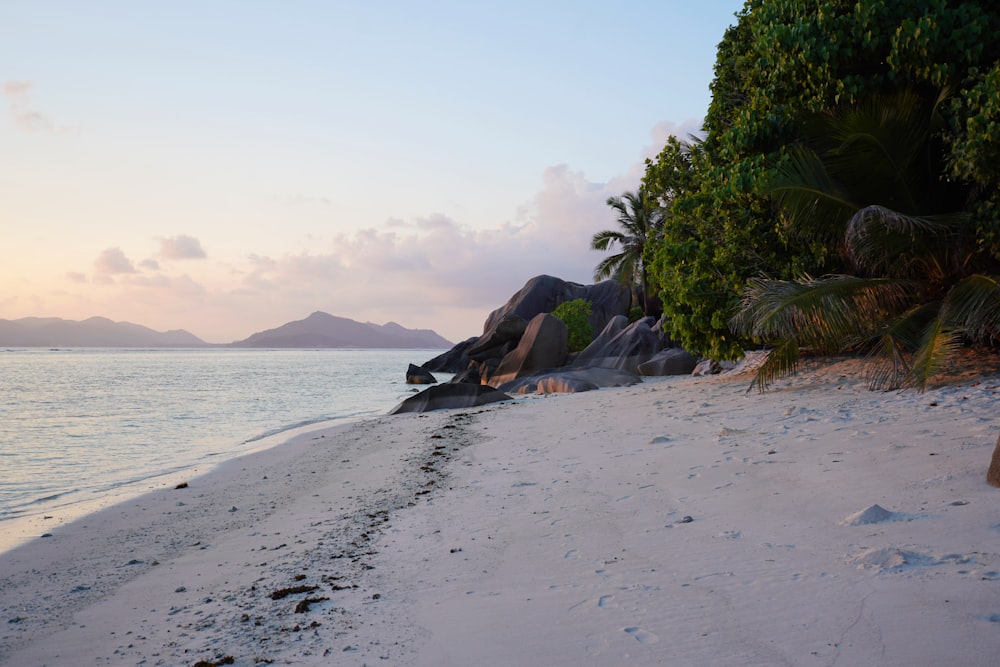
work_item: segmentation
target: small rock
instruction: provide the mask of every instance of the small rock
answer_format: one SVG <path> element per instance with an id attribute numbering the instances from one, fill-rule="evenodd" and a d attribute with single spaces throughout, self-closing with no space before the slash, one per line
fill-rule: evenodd
<path id="1" fill-rule="evenodd" d="M 187 591 L 187 590 L 185 586 L 180 586 L 176 588 L 174 592 L 177 593 L 182 593 Z"/>
<path id="2" fill-rule="evenodd" d="M 687 515 L 680 519 L 679 523 L 689 523 L 693 522 L 693 518 Z"/>
<path id="3" fill-rule="evenodd" d="M 229 510 L 227 510 L 231 513 L 239 511 L 237 510 L 239 509 L 235 506 L 234 506 Z"/>

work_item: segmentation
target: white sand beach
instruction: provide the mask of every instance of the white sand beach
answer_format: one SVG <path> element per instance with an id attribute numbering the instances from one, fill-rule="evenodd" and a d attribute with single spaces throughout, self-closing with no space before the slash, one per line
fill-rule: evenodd
<path id="1" fill-rule="evenodd" d="M 749 376 L 654 379 L 633 387 L 527 399 L 464 410 L 385 417 L 299 436 L 286 445 L 237 459 L 177 490 L 171 486 L 68 524 L 0 557 L 0 665 L 574 665 L 994 665 L 1000 652 L 1000 490 L 986 484 L 986 472 L 1000 429 L 996 416 L 1000 376 L 959 372 L 926 393 L 867 391 L 854 360 L 812 362 L 765 394 L 746 393 Z"/>

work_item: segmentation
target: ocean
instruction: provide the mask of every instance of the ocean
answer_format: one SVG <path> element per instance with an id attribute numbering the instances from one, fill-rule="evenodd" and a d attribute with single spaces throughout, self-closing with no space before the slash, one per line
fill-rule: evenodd
<path id="1" fill-rule="evenodd" d="M 296 430 L 323 423 L 383 414 L 419 388 L 404 383 L 408 363 L 422 364 L 441 350 L 273 350 L 216 348 L 202 349 L 31 349 L 0 350 L 0 536 L 7 521 L 66 512 L 105 497 L 135 495 L 149 489 L 151 481 L 195 467 L 217 463 L 286 440 Z"/>

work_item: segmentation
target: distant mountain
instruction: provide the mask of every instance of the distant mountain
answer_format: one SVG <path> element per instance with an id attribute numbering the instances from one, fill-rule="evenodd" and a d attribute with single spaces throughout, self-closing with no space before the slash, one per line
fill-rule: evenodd
<path id="1" fill-rule="evenodd" d="M 382 325 L 363 323 L 321 312 L 315 312 L 303 320 L 293 321 L 276 328 L 256 333 L 244 340 L 232 343 L 231 347 L 276 348 L 365 348 L 374 349 L 389 348 L 404 349 L 408 348 L 441 349 L 450 348 L 453 344 L 432 330 L 420 329 L 407 329 L 393 322 Z"/>
<path id="2" fill-rule="evenodd" d="M 75 321 L 58 318 L 44 318 L 31 317 L 15 320 L 0 319 L 0 346 L 5 347 L 182 347 L 205 346 L 205 342 L 185 330 L 174 330 L 166 332 L 158 332 L 146 327 L 126 322 L 117 322 L 101 317 L 94 317 L 81 321 Z"/>

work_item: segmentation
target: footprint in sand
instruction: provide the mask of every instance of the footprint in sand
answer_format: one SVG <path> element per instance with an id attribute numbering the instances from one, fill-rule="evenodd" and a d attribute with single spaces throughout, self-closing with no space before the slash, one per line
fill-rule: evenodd
<path id="1" fill-rule="evenodd" d="M 658 641 L 658 636 L 642 629 L 642 628 L 635 626 L 623 628 L 623 631 L 641 643 L 654 643 Z"/>

